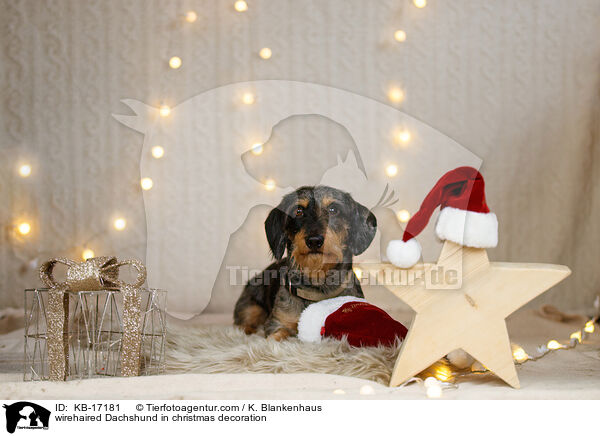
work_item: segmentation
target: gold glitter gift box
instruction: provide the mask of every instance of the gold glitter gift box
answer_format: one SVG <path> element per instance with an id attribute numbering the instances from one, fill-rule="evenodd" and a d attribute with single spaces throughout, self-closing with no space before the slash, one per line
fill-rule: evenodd
<path id="1" fill-rule="evenodd" d="M 25 290 L 25 353 L 24 380 L 66 380 L 110 376 L 129 376 L 159 374 L 164 372 L 165 338 L 166 332 L 166 291 L 142 288 L 146 278 L 146 268 L 137 260 L 118 261 L 113 257 L 98 257 L 79 263 L 66 259 L 52 259 L 41 266 L 40 275 L 47 288 Z M 133 266 L 137 272 L 137 278 L 133 284 L 118 280 L 118 269 L 125 265 Z M 53 276 L 53 269 L 58 264 L 67 265 L 66 280 L 59 283 Z"/>

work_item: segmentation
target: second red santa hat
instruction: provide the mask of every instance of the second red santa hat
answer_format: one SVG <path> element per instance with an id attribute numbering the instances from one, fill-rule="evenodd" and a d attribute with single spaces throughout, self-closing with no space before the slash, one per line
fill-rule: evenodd
<path id="1" fill-rule="evenodd" d="M 406 226 L 402 240 L 392 240 L 388 245 L 386 253 L 389 261 L 398 267 L 407 268 L 412 267 L 421 257 L 421 246 L 415 238 L 426 226 L 436 208 L 440 205 L 441 211 L 435 230 L 438 237 L 442 240 L 448 240 L 465 246 L 481 248 L 496 247 L 498 240 L 498 223 L 496 215 L 489 210 L 485 198 L 485 185 L 483 177 L 474 167 L 459 167 L 444 174 L 424 199 L 418 211 L 412 217 Z"/>

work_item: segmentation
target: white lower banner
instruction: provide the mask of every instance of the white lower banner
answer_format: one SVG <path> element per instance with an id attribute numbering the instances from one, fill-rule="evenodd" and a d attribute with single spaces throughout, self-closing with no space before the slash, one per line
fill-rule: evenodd
<path id="1" fill-rule="evenodd" d="M 531 401 L 524 405 L 509 401 L 472 401 L 468 403 L 457 401 L 317 401 L 299 400 L 265 401 L 178 400 L 50 401 L 50 400 L 2 401 L 5 410 L 0 421 L 3 428 L 10 434 L 25 436 L 37 429 L 63 435 L 108 435 L 115 431 L 119 434 L 151 434 L 188 431 L 243 431 L 244 435 L 251 434 L 320 435 L 330 431 L 344 435 L 378 431 L 398 434 L 444 432 L 444 434 L 461 434 L 471 430 L 489 434 L 540 431 L 547 425 L 553 432 L 572 431 L 575 423 L 570 419 L 558 420 L 551 417 L 559 415 L 571 417 L 570 411 L 582 417 L 583 410 L 595 407 L 594 402 L 564 401 L 545 402 Z"/>

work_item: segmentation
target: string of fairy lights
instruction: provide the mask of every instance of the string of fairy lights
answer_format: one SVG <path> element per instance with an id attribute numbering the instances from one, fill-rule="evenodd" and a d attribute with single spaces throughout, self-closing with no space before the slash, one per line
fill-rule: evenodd
<path id="1" fill-rule="evenodd" d="M 484 374 L 489 371 L 476 361 L 469 369 L 458 370 L 450 366 L 448 362 L 442 360 L 433 365 L 419 377 L 413 378 L 404 384 L 415 382 L 423 383 L 428 398 L 440 398 L 443 390 L 457 388 L 456 380 L 467 375 Z M 569 342 L 565 344 L 553 339 L 538 347 L 535 354 L 529 354 L 520 345 L 513 345 L 513 359 L 518 366 L 530 361 L 535 361 L 555 351 L 573 349 L 595 331 L 595 325 L 600 318 L 600 301 L 598 297 L 594 303 L 596 315 L 585 323 L 583 327 L 570 335 Z M 27 238 L 34 230 L 32 222 L 25 219 L 17 219 L 13 227 L 14 233 L 20 238 Z M 387 92 L 387 98 L 392 105 L 400 105 L 406 97 L 405 90 L 398 86 L 391 86 Z M 407 146 L 412 138 L 411 132 L 403 127 L 393 133 L 394 143 L 399 146 Z M 22 178 L 29 178 L 36 172 L 31 163 L 21 162 L 17 168 L 18 175 Z M 81 258 L 85 260 L 96 256 L 89 244 L 91 240 L 104 232 L 100 232 L 85 242 L 81 248 Z M 118 232 L 124 231 L 129 224 L 124 216 L 116 216 L 112 222 L 112 227 Z M 167 65 L 174 70 L 181 69 L 185 62 L 180 56 L 174 55 L 168 58 Z M 401 44 L 407 41 L 408 35 L 406 29 L 396 29 L 391 36 L 397 43 Z M 189 10 L 182 15 L 182 20 L 189 25 L 196 23 L 199 17 L 197 11 Z M 240 96 L 240 103 L 246 105 L 254 105 L 257 99 L 253 92 L 247 91 Z M 257 54 L 261 60 L 268 61 L 273 57 L 273 50 L 266 46 L 259 49 Z M 234 10 L 238 13 L 245 13 L 250 8 L 246 0 L 238 0 L 233 3 Z M 399 172 L 398 164 L 388 163 L 384 169 L 386 175 L 391 178 L 397 176 Z M 159 160 L 165 156 L 165 149 L 160 145 L 154 145 L 151 149 L 152 158 Z M 149 177 L 142 177 L 139 183 L 142 190 L 149 191 L 154 188 L 154 181 Z M 411 216 L 409 210 L 403 209 L 395 213 L 399 222 L 407 223 Z M 160 117 L 169 117 L 171 113 L 171 106 L 164 104 L 158 106 Z M 253 143 L 249 149 L 256 156 L 263 154 L 263 143 Z M 276 180 L 266 179 L 263 183 L 264 189 L 271 191 L 276 188 Z M 427 0 L 412 0 L 413 6 L 420 9 L 426 7 Z M 360 389 L 360 394 L 369 395 L 374 393 L 372 386 L 366 385 Z M 362 276 L 362 270 L 354 268 L 359 281 Z M 342 389 L 336 389 L 333 394 L 346 394 Z"/>
<path id="2" fill-rule="evenodd" d="M 514 363 L 518 366 L 531 362 L 537 361 L 552 353 L 573 349 L 584 342 L 595 330 L 595 325 L 600 321 L 600 296 L 596 296 L 593 304 L 595 315 L 585 322 L 581 328 L 571 333 L 567 343 L 563 343 L 555 339 L 551 339 L 537 347 L 535 352 L 531 354 L 527 353 L 523 347 L 517 344 L 511 344 Z M 425 371 L 423 378 L 414 378 L 405 383 L 416 382 L 423 382 L 426 392 L 427 397 L 432 398 L 440 398 L 444 389 L 453 389 L 457 388 L 457 380 L 464 377 L 489 373 L 490 371 L 479 362 L 475 361 L 470 368 L 462 369 L 453 368 L 446 360 L 441 360 Z"/>
<path id="3" fill-rule="evenodd" d="M 475 377 L 488 374 L 489 370 L 476 361 L 469 368 L 459 369 L 451 365 L 447 359 L 442 359 L 432 365 L 417 376 L 411 378 L 396 389 L 415 383 L 423 386 L 427 397 L 433 399 L 441 398 L 445 390 L 458 389 L 458 379 L 468 377 Z M 535 353 L 529 354 L 519 345 L 511 343 L 513 358 L 515 365 L 520 366 L 529 362 L 535 362 L 552 353 L 574 349 L 585 341 L 595 330 L 595 325 L 600 321 L 600 296 L 597 296 L 593 304 L 595 315 L 585 322 L 581 328 L 570 334 L 568 343 L 563 343 L 555 339 L 551 339 L 544 344 L 537 346 Z M 377 393 L 371 385 L 363 385 L 359 390 L 359 395 L 373 395 Z M 332 394 L 344 396 L 347 392 L 341 389 L 335 389 Z"/>
<path id="4" fill-rule="evenodd" d="M 35 231 L 33 222 L 27 218 L 16 219 L 13 225 L 13 233 L 21 240 L 30 236 Z M 397 86 L 392 86 L 387 93 L 387 97 L 390 102 L 395 105 L 401 104 L 405 98 L 405 91 Z M 411 132 L 403 128 L 393 132 L 394 143 L 401 146 L 406 145 L 410 142 L 412 137 Z M 21 162 L 17 169 L 18 175 L 23 178 L 27 178 L 33 175 L 35 171 L 31 163 Z M 129 224 L 124 216 L 115 216 L 112 221 L 112 226 L 116 231 L 123 232 Z M 190 25 L 196 23 L 199 17 L 198 13 L 192 9 L 182 14 L 182 21 Z M 173 55 L 168 58 L 167 65 L 175 71 L 183 67 L 183 59 L 179 56 Z M 88 241 L 80 247 L 81 258 L 85 260 L 94 257 L 95 253 Z M 247 91 L 240 96 L 241 105 L 254 105 L 257 99 L 253 92 Z M 152 178 L 143 176 L 138 183 L 143 191 L 151 191 L 155 185 Z M 394 163 L 388 163 L 384 169 L 386 175 L 391 178 L 396 177 L 399 173 L 399 166 Z M 233 3 L 233 9 L 238 13 L 246 13 L 249 8 L 248 2 L 244 0 L 238 0 Z M 257 55 L 264 61 L 270 60 L 274 54 L 270 47 L 265 46 L 259 49 Z M 407 39 L 407 32 L 403 29 L 396 29 L 391 37 L 398 43 L 404 43 Z M 151 154 L 154 159 L 161 159 L 165 153 L 165 149 L 160 145 L 156 145 L 151 148 Z M 397 219 L 402 223 L 408 222 L 411 216 L 409 210 L 404 209 L 397 211 Z M 160 117 L 169 117 L 172 111 L 171 107 L 165 103 L 158 106 Z M 276 187 L 276 181 L 270 178 L 263 181 L 263 187 L 268 191 L 273 191 Z M 250 149 L 253 154 L 260 155 L 263 151 L 263 143 L 253 143 Z M 426 0 L 412 0 L 412 4 L 417 8 L 424 8 L 427 4 Z"/>

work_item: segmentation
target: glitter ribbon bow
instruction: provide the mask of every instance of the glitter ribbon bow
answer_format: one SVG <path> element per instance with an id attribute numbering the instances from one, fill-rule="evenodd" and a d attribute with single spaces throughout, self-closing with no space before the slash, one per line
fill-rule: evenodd
<path id="1" fill-rule="evenodd" d="M 68 333 L 69 297 L 66 292 L 96 291 L 103 289 L 119 289 L 123 294 L 123 330 L 121 352 L 121 376 L 138 376 L 140 371 L 140 347 L 141 343 L 140 320 L 140 309 L 141 303 L 140 288 L 146 280 L 146 268 L 140 261 L 133 259 L 119 261 L 114 257 L 96 257 L 80 263 L 64 258 L 54 258 L 44 263 L 40 269 L 40 277 L 43 283 L 49 287 L 47 309 L 47 343 L 49 366 L 49 380 L 66 380 L 68 373 L 68 358 L 69 354 Z M 125 265 L 131 265 L 138 271 L 137 280 L 133 283 L 127 283 L 118 279 L 118 269 Z M 59 263 L 67 266 L 66 281 L 58 282 L 53 276 L 53 269 Z"/>

